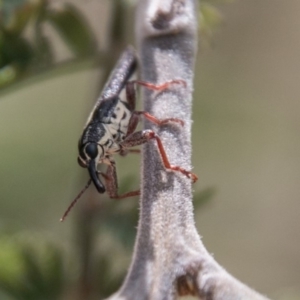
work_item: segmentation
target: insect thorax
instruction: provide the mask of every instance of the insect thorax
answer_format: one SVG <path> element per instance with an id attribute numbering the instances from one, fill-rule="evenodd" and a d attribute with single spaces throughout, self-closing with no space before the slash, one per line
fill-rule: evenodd
<path id="1" fill-rule="evenodd" d="M 129 124 L 132 113 L 129 108 L 127 102 L 123 101 L 119 99 L 119 101 L 117 102 L 113 113 L 108 124 L 105 124 L 107 129 L 111 134 L 114 141 L 118 143 L 119 143 L 124 140 L 127 134 Z"/>
<path id="2" fill-rule="evenodd" d="M 119 98 L 114 99 L 106 102 L 101 103 L 100 106 L 94 113 L 88 124 L 87 124 L 82 137 L 81 143 L 84 144 L 90 142 L 95 142 L 101 145 L 104 149 L 105 153 L 111 154 L 120 150 L 120 144 L 125 138 L 127 134 L 129 124 L 132 113 L 128 106 L 127 102 L 123 101 Z"/>

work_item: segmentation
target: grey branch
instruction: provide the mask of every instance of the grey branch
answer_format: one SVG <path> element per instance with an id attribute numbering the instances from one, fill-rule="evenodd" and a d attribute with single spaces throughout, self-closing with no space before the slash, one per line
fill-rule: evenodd
<path id="1" fill-rule="evenodd" d="M 145 299 L 158 300 L 163 299 L 167 300 L 175 299 L 181 295 L 193 295 L 200 299 L 219 300 L 252 299 L 266 299 L 234 278 L 221 267 L 206 250 L 195 227 L 192 200 L 192 185 L 190 180 L 178 172 L 168 172 L 164 169 L 155 141 L 151 141 L 144 145 L 143 152 L 142 179 L 140 206 L 140 216 L 135 247 L 131 265 L 126 278 L 121 288 L 108 299 L 141 300 Z M 146 121 L 145 128 L 154 130 L 161 138 L 171 164 L 183 167 L 187 170 L 191 170 L 191 116 L 194 66 L 197 48 L 197 12 L 196 1 L 190 0 L 140 0 L 137 9 L 136 32 L 141 75 L 142 80 L 160 84 L 173 79 L 185 80 L 188 86 L 176 85 L 160 93 L 144 90 L 144 109 L 160 119 L 171 118 L 178 118 L 184 121 L 184 128 L 177 125 L 169 125 L 158 127 Z"/>

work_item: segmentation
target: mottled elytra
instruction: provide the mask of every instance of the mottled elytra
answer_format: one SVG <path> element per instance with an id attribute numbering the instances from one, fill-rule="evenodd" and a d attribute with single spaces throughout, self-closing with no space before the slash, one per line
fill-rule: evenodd
<path id="1" fill-rule="evenodd" d="M 172 166 L 169 161 L 160 138 L 154 131 L 150 130 L 135 131 L 141 115 L 159 126 L 171 123 L 176 123 L 182 126 L 184 125 L 182 120 L 175 118 L 171 118 L 160 120 L 147 112 L 135 110 L 136 95 L 134 86 L 139 85 L 155 91 L 163 91 L 172 87 L 177 84 L 186 86 L 186 82 L 178 79 L 172 80 L 159 85 L 137 80 L 129 81 L 136 68 L 137 61 L 134 49 L 129 46 L 121 56 L 110 76 L 85 125 L 82 135 L 79 140 L 78 147 L 79 152 L 78 161 L 79 165 L 87 169 L 91 178 L 85 187 L 73 201 L 61 219 L 62 222 L 92 181 L 99 193 L 107 192 L 110 198 L 119 199 L 139 195 L 139 190 L 128 192 L 122 195 L 118 195 L 118 189 L 116 169 L 113 155 L 117 153 L 125 155 L 129 152 L 136 152 L 136 149 L 129 148 L 146 143 L 150 140 L 155 139 L 165 169 L 179 172 L 189 178 L 194 182 L 197 180 L 197 176 L 179 166 Z M 105 164 L 108 166 L 105 174 L 98 171 L 97 168 L 99 164 Z M 119 94 L 125 88 L 126 94 L 126 100 L 120 99 Z M 100 175 L 105 179 L 105 185 L 101 182 Z"/>

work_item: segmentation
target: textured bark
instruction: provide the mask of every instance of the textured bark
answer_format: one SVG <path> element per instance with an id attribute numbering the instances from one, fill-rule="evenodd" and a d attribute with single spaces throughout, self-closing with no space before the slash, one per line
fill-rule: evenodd
<path id="1" fill-rule="evenodd" d="M 131 265 L 121 289 L 108 299 L 126 299 L 135 300 L 152 299 L 156 300 L 165 299 L 174 299 L 181 295 L 193 295 L 200 299 L 214 300 L 255 299 L 267 299 L 238 281 L 225 271 L 212 257 L 205 248 L 195 227 L 192 200 L 192 185 L 190 180 L 178 172 L 167 172 L 164 168 L 154 140 L 144 145 L 143 152 L 142 180 L 140 206 L 140 216 L 137 237 Z M 159 84 L 174 79 L 186 80 L 187 86 L 175 85 L 160 93 L 144 90 L 144 109 L 158 118 L 181 118 L 185 124 L 183 128 L 177 125 L 167 125 L 160 128 L 146 121 L 145 128 L 154 130 L 161 138 L 171 164 L 180 166 L 191 171 L 191 117 L 194 67 L 197 48 L 197 12 L 196 1 L 190 0 L 140 0 L 137 8 L 136 31 L 141 76 L 141 80 Z"/>

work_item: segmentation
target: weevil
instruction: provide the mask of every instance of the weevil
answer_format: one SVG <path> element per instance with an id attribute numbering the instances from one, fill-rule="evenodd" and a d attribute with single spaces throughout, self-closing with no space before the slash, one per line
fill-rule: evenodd
<path id="1" fill-rule="evenodd" d="M 99 98 L 96 102 L 93 109 L 90 114 L 79 141 L 78 146 L 79 153 L 78 162 L 81 167 L 87 168 L 89 173 L 90 179 L 85 187 L 73 201 L 61 219 L 62 222 L 66 216 L 79 198 L 92 182 L 99 193 L 107 192 L 110 198 L 119 199 L 139 195 L 139 190 L 128 192 L 122 195 L 118 195 L 118 189 L 116 168 L 113 156 L 115 154 L 125 155 L 129 152 L 134 151 L 131 147 L 137 146 L 145 143 L 153 139 L 156 140 L 158 149 L 165 169 L 179 172 L 189 178 L 194 182 L 197 180 L 197 176 L 191 172 L 179 166 L 171 165 L 169 161 L 160 138 L 153 130 L 149 130 L 136 131 L 137 126 L 141 115 L 159 126 L 171 123 L 176 123 L 182 126 L 184 125 L 182 120 L 175 118 L 170 118 L 161 120 L 150 114 L 148 112 L 135 110 L 136 95 L 134 86 L 139 85 L 158 92 L 168 89 L 172 86 L 178 84 L 186 86 L 185 81 L 177 79 L 158 85 L 143 81 L 136 80 L 128 81 L 135 71 L 137 65 L 137 61 L 135 51 L 132 47 L 128 47 L 121 56 L 110 76 Z M 108 165 L 106 173 L 99 172 L 97 168 L 99 164 L 104 164 Z M 119 95 L 124 88 L 126 93 L 126 100 L 122 100 Z M 106 184 L 104 185 L 100 179 L 99 174 L 103 177 Z"/>

